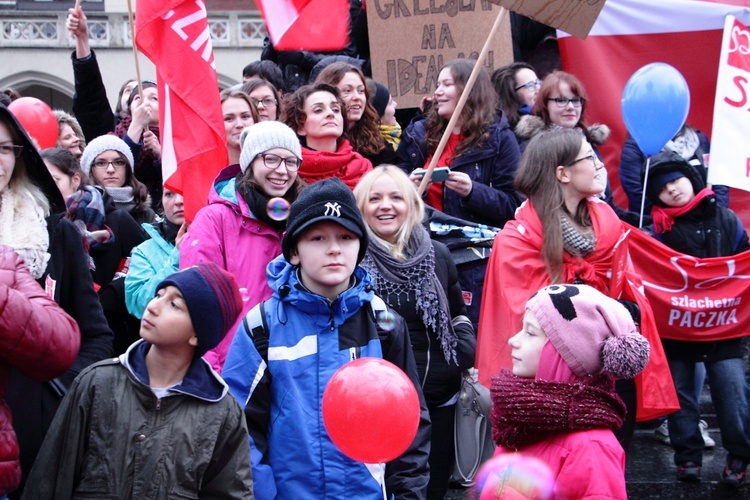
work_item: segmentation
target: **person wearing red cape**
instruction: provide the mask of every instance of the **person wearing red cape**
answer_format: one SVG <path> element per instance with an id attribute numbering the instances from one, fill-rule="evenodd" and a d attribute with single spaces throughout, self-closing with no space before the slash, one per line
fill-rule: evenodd
<path id="1" fill-rule="evenodd" d="M 511 368 L 511 351 L 507 340 L 521 329 L 525 303 L 536 290 L 554 283 L 586 284 L 624 303 L 636 316 L 640 313 L 640 332 L 651 343 L 651 356 L 646 368 L 635 378 L 636 396 L 628 401 L 628 380 L 620 381 L 620 394 L 630 405 L 629 414 L 618 436 L 626 452 L 636 421 L 649 420 L 678 410 L 679 406 L 671 375 L 655 325 L 653 312 L 646 298 L 639 290 L 641 286 L 640 276 L 634 272 L 627 247 L 628 230 L 609 206 L 596 197 L 605 188 L 597 179 L 598 170 L 604 167 L 582 134 L 573 129 L 558 129 L 544 132 L 533 138 L 522 157 L 515 183 L 515 188 L 528 198 L 495 239 L 487 270 L 478 331 L 476 366 L 482 383 L 489 387 L 493 377 L 503 368 Z"/>

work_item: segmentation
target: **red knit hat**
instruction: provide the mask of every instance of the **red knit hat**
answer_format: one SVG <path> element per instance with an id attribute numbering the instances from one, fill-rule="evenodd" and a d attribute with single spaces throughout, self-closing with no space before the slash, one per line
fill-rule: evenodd
<path id="1" fill-rule="evenodd" d="M 551 285 L 536 292 L 525 305 L 533 313 L 547 337 L 574 374 L 579 377 L 598 374 L 605 370 L 617 378 L 632 378 L 643 370 L 649 360 L 650 346 L 647 340 L 638 332 L 630 314 L 623 305 L 587 285 Z"/>

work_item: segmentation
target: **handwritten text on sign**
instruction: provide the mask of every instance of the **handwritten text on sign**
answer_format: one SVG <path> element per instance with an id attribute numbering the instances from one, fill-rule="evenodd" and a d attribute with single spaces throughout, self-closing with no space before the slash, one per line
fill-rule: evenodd
<path id="1" fill-rule="evenodd" d="M 423 97 L 432 95 L 437 85 L 437 77 L 443 65 L 453 59 L 465 57 L 476 58 L 480 52 L 499 10 L 487 0 L 369 0 L 368 5 L 368 27 L 370 42 L 373 77 L 387 86 L 400 107 L 417 107 Z M 512 49 L 509 24 L 507 16 L 499 34 L 492 42 L 485 64 L 490 72 L 512 61 Z"/>

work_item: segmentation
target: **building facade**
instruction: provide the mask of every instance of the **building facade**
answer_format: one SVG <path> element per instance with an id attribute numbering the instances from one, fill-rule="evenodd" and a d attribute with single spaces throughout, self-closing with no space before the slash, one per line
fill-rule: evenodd
<path id="1" fill-rule="evenodd" d="M 65 28 L 68 9 L 74 6 L 73 1 L 41 0 L 0 0 L 0 91 L 10 87 L 24 96 L 38 97 L 54 108 L 70 111 L 74 89 L 71 55 L 75 49 L 75 42 Z M 242 81 L 242 70 L 245 65 L 259 59 L 266 31 L 263 21 L 253 1 L 249 0 L 202 0 L 207 10 L 212 43 L 215 55 L 219 86 L 223 89 Z M 128 0 L 89 0 L 81 2 L 88 21 L 89 36 L 92 49 L 96 54 L 110 101 L 114 108 L 118 92 L 123 82 L 136 77 L 136 73 L 128 13 Z M 138 55 L 142 79 L 155 79 L 154 66 L 143 54 Z M 133 9 L 137 1 L 132 0 Z"/>

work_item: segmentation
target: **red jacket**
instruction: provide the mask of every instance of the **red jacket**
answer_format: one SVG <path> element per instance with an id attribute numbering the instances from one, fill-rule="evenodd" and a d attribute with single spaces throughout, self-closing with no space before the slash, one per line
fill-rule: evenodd
<path id="1" fill-rule="evenodd" d="M 16 489 L 21 479 L 18 444 L 12 425 L 11 413 L 5 402 L 7 376 L 10 368 L 14 367 L 35 380 L 48 381 L 62 374 L 71 366 L 78 352 L 81 336 L 77 323 L 51 299 L 33 278 L 20 257 L 8 246 L 0 245 L 0 496 Z"/>
<path id="2" fill-rule="evenodd" d="M 551 283 L 541 253 L 542 246 L 542 225 L 530 201 L 526 201 L 519 209 L 514 220 L 508 222 L 495 238 L 487 269 L 478 330 L 476 363 L 480 381 L 489 388 L 491 376 L 499 373 L 500 369 L 512 367 L 508 339 L 520 331 L 526 302 L 534 292 Z M 598 199 L 589 198 L 588 208 L 597 240 L 595 250 L 583 259 L 563 252 L 562 282 L 570 284 L 578 276 L 587 284 L 616 299 L 624 299 L 638 303 L 641 313 L 641 333 L 651 343 L 651 353 L 648 365 L 635 379 L 638 392 L 637 421 L 649 420 L 679 410 L 679 405 L 666 358 L 656 328 L 653 312 L 646 298 L 639 290 L 641 277 L 634 272 L 628 251 L 624 225 L 609 206 Z"/>
<path id="3" fill-rule="evenodd" d="M 517 462 L 519 483 L 514 483 L 514 475 L 505 478 L 505 489 L 500 496 L 490 489 L 490 482 L 486 483 L 481 498 L 502 498 L 506 500 L 518 498 L 530 498 L 520 494 L 530 487 L 553 486 L 552 498 L 569 500 L 592 499 L 627 499 L 625 479 L 625 453 L 610 429 L 594 429 L 584 431 L 557 434 L 545 440 L 518 450 L 520 461 L 535 459 L 545 464 L 555 481 L 551 484 L 540 484 L 530 480 L 522 475 L 526 470 L 523 462 Z M 495 457 L 515 453 L 499 446 L 495 452 Z"/>

